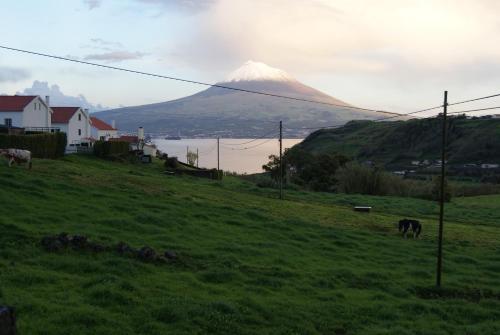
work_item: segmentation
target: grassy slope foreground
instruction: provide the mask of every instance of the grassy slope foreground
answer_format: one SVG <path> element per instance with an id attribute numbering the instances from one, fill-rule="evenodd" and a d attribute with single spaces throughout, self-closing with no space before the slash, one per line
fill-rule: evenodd
<path id="1" fill-rule="evenodd" d="M 260 189 L 237 179 L 228 178 L 221 182 L 161 175 L 159 165 L 138 166 L 107 162 L 88 157 L 71 156 L 59 161 L 35 160 L 33 171 L 0 165 L 0 303 L 17 307 L 19 334 L 402 334 L 500 334 L 500 299 L 420 298 L 417 287 L 433 287 L 436 247 L 436 207 L 434 203 L 410 199 L 317 194 L 302 192 L 288 193 L 286 202 L 277 200 L 273 190 Z M 472 288 L 500 292 L 500 196 L 455 199 L 448 207 L 443 284 L 460 292 Z M 135 247 L 148 245 L 158 250 L 175 250 L 183 260 L 177 264 L 149 264 L 111 252 L 96 253 L 68 250 L 58 253 L 48 253 L 39 244 L 41 236 L 63 232 L 82 234 L 109 246 L 123 240 Z M 394 222 L 407 215 L 419 218 L 425 223 L 422 240 L 403 240 L 395 233 Z M 368 214 L 354 213 L 349 206 L 354 203 L 375 205 L 375 212 Z"/>

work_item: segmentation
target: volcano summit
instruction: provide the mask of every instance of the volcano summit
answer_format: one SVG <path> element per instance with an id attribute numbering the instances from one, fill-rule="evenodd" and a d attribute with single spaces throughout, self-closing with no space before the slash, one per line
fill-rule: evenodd
<path id="1" fill-rule="evenodd" d="M 95 113 L 96 116 L 107 121 L 115 120 L 119 130 L 131 131 L 142 125 L 149 132 L 168 134 L 176 134 L 180 131 L 184 137 L 254 137 L 272 129 L 272 122 L 283 120 L 285 127 L 296 128 L 321 126 L 344 123 L 354 119 L 373 119 L 379 117 L 376 113 L 315 103 L 273 97 L 212 86 L 205 90 L 190 96 L 166 102 L 116 109 Z M 259 62 L 248 61 L 241 67 L 229 74 L 225 81 L 216 84 L 237 89 L 254 91 L 333 104 L 350 106 L 349 104 L 301 83 L 284 71 Z M 285 130 L 285 137 L 301 137 L 307 134 L 305 130 Z"/>

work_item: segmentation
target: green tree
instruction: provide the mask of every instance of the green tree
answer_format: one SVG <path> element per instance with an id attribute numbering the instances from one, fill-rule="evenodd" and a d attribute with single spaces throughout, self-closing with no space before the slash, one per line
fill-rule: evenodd
<path id="1" fill-rule="evenodd" d="M 198 154 L 196 152 L 188 151 L 187 154 L 187 163 L 190 165 L 195 166 L 198 161 Z"/>
<path id="2" fill-rule="evenodd" d="M 436 201 L 439 201 L 441 197 L 441 177 L 439 176 L 434 176 L 432 182 L 432 199 Z M 452 194 L 451 189 L 446 178 L 444 180 L 444 201 L 446 202 L 450 202 L 452 197 Z"/>

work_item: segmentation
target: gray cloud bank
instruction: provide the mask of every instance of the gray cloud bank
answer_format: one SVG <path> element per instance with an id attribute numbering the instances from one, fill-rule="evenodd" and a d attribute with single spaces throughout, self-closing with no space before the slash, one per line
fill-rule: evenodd
<path id="1" fill-rule="evenodd" d="M 146 5 L 153 5 L 159 7 L 163 9 L 172 9 L 185 11 L 190 12 L 198 12 L 206 9 L 216 2 L 216 0 L 132 0 L 130 1 Z M 84 5 L 90 10 L 100 7 L 105 0 L 83 0 Z"/>
<path id="2" fill-rule="evenodd" d="M 95 8 L 98 8 L 101 4 L 102 0 L 84 0 L 83 3 L 87 6 L 89 10 L 91 10 Z"/>
<path id="3" fill-rule="evenodd" d="M 10 67 L 0 66 L 0 83 L 3 82 L 17 82 L 22 80 L 27 79 L 30 77 L 30 73 L 27 71 L 23 69 Z"/>
<path id="4" fill-rule="evenodd" d="M 127 60 L 134 60 L 143 58 L 147 53 L 136 52 L 122 51 L 114 51 L 110 52 L 96 54 L 92 54 L 86 55 L 83 59 L 87 61 L 92 60 L 102 61 L 109 62 L 119 62 Z"/>
<path id="5" fill-rule="evenodd" d="M 102 106 L 101 104 L 93 104 L 87 100 L 85 96 L 81 94 L 77 96 L 70 96 L 63 93 L 58 85 L 51 85 L 47 82 L 35 80 L 31 87 L 25 89 L 21 92 L 17 92 L 16 94 L 21 95 L 40 95 L 41 97 L 50 96 L 50 104 L 53 106 L 64 106 L 73 107 L 80 106 L 78 107 L 88 108 L 90 112 L 99 111 L 109 109 L 109 107 Z"/>

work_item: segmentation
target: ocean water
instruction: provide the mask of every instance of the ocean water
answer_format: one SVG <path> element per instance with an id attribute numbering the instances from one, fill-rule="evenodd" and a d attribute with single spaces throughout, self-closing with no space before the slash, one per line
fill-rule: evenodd
<path id="1" fill-rule="evenodd" d="M 248 174 L 262 172 L 262 165 L 269 161 L 268 156 L 274 154 L 279 155 L 279 141 L 276 139 L 261 139 L 250 142 L 253 139 L 220 139 L 220 168 L 222 170 Z M 188 139 L 176 140 L 152 139 L 158 149 L 170 156 L 177 156 L 181 162 L 185 162 L 187 149 L 194 152 L 198 149 L 199 155 L 199 167 L 213 168 L 217 168 L 217 139 Z M 283 139 L 283 151 L 302 141 L 301 139 Z"/>

